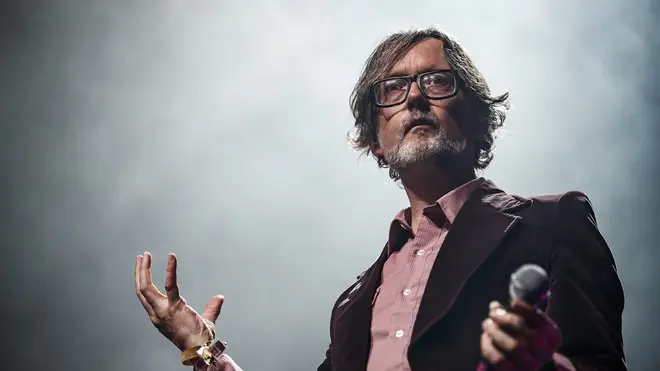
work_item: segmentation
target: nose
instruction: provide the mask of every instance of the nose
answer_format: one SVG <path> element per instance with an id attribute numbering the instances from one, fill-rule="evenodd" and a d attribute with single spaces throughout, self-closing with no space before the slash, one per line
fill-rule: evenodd
<path id="1" fill-rule="evenodd" d="M 429 109 L 430 105 L 427 99 L 423 95 L 420 90 L 416 82 L 413 82 L 410 87 L 410 90 L 407 99 L 407 105 L 408 109 L 415 109 L 425 111 Z"/>
<path id="2" fill-rule="evenodd" d="M 410 89 L 408 99 L 414 98 L 422 95 L 418 85 L 416 81 L 413 81 L 410 87 Z"/>

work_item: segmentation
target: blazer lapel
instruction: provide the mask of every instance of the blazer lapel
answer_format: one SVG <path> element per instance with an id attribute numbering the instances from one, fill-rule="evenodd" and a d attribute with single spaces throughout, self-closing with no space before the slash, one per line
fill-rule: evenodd
<path id="1" fill-rule="evenodd" d="M 508 195 L 497 189 L 488 185 L 483 188 L 477 189 L 464 205 L 454 221 L 438 254 L 431 271 L 413 330 L 412 343 L 420 339 L 429 328 L 443 318 L 452 306 L 466 282 L 513 228 L 521 218 L 505 212 L 527 206 L 532 200 L 521 200 Z"/>

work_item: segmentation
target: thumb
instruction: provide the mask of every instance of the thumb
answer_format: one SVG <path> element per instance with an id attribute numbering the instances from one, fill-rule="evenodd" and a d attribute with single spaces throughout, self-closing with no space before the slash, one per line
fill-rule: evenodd
<path id="1" fill-rule="evenodd" d="M 217 295 L 212 298 L 207 304 L 205 309 L 201 317 L 215 324 L 216 321 L 219 315 L 225 298 L 221 295 Z"/>

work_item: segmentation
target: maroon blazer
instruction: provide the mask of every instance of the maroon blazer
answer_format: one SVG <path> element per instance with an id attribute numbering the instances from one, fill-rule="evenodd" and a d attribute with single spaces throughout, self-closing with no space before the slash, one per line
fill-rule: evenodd
<path id="1" fill-rule="evenodd" d="M 544 267 L 551 278 L 551 296 L 545 310 L 558 325 L 563 335 L 563 343 L 558 352 L 570 359 L 578 370 L 626 370 L 623 350 L 621 324 L 624 296 L 611 251 L 598 230 L 593 210 L 588 197 L 580 192 L 569 192 L 562 195 L 524 198 L 507 194 L 487 184 L 474 192 L 458 214 L 433 266 L 414 327 L 408 358 L 413 371 L 463 370 L 474 371 L 480 362 L 480 345 L 481 323 L 487 316 L 489 301 L 509 302 L 508 287 L 511 273 L 524 264 L 531 263 Z M 330 329 L 331 344 L 318 371 L 365 371 L 370 345 L 371 303 L 376 290 L 380 284 L 382 267 L 387 257 L 385 248 L 378 260 L 339 296 L 332 311 Z M 549 365 L 545 369 L 552 370 L 555 366 Z"/>

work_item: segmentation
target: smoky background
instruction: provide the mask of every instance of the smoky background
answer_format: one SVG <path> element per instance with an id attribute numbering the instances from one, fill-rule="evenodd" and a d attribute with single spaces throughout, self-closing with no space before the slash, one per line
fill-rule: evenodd
<path id="1" fill-rule="evenodd" d="M 221 337 L 229 342 L 229 353 L 246 370 L 315 370 L 327 348 L 329 313 L 336 296 L 375 260 L 385 240 L 389 221 L 407 203 L 403 192 L 369 157 L 360 157 L 345 141 L 352 122 L 347 100 L 367 56 L 384 36 L 400 29 L 438 25 L 455 36 L 470 51 L 495 93 L 510 91 L 513 105 L 496 145 L 495 160 L 484 175 L 509 193 L 529 195 L 581 190 L 591 197 L 601 230 L 615 255 L 627 298 L 623 327 L 630 370 L 649 370 L 659 367 L 657 321 L 660 299 L 651 294 L 658 283 L 658 151 L 660 108 L 658 74 L 660 8 L 656 0 L 626 0 L 457 2 L 329 1 L 315 4 L 299 1 L 68 1 L 2 1 L 0 7 L 0 244 L 2 248 L 2 363 L 12 370 L 181 370 L 180 353 L 153 328 L 134 294 L 133 267 L 135 256 L 149 250 L 154 256 L 154 281 L 162 289 L 166 254 L 178 254 L 181 293 L 199 312 L 215 293 L 227 296 L 217 327 Z"/>

